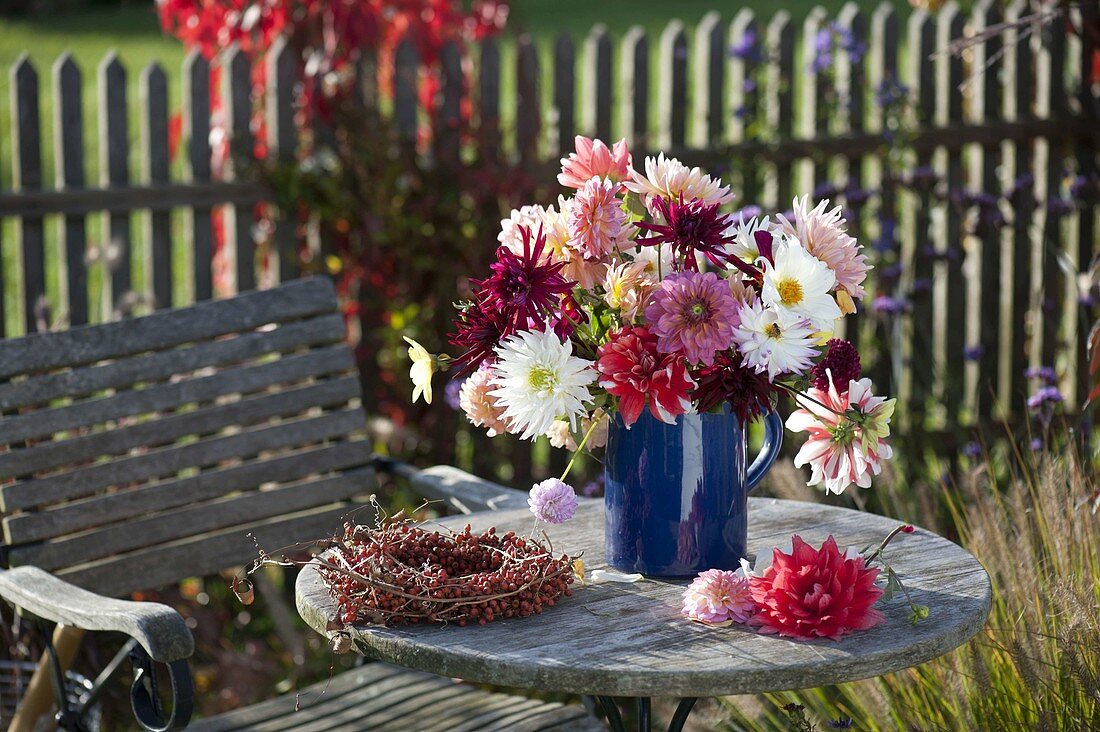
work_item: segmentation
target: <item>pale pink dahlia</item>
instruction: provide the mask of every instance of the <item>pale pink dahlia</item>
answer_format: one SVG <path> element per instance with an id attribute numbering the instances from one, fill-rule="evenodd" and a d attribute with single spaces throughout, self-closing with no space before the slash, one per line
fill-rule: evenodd
<path id="1" fill-rule="evenodd" d="M 783 215 L 778 216 L 778 230 L 786 235 L 796 237 L 809 253 L 826 264 L 836 277 L 836 288 L 845 290 L 852 298 L 863 298 L 865 291 L 861 285 L 871 267 L 866 258 L 860 251 L 863 247 L 844 230 L 846 225 L 840 205 L 826 212 L 829 200 L 823 200 L 811 209 L 808 195 L 793 200 L 793 217 L 789 220 Z"/>
<path id="2" fill-rule="evenodd" d="M 689 363 L 713 364 L 716 352 L 730 348 L 734 342 L 734 332 L 740 321 L 737 301 L 733 297 L 726 282 L 713 273 L 683 272 L 666 276 L 645 311 L 645 316 L 650 329 L 658 338 L 657 350 L 664 353 L 683 353 Z"/>
<path id="3" fill-rule="evenodd" d="M 539 521 L 552 524 L 560 524 L 572 518 L 578 506 L 578 501 L 574 488 L 556 478 L 551 478 L 534 485 L 529 493 L 528 503 L 531 511 Z"/>
<path id="4" fill-rule="evenodd" d="M 689 168 L 675 158 L 666 158 L 662 152 L 657 158 L 647 157 L 644 164 L 645 175 L 633 170 L 630 179 L 624 184 L 627 189 L 638 194 L 649 204 L 658 196 L 671 200 L 680 200 L 681 196 L 685 203 L 697 199 L 707 206 L 727 203 L 734 198 L 728 186 L 723 186 L 721 180 L 707 175 L 698 167 Z"/>
<path id="5" fill-rule="evenodd" d="M 732 571 L 711 569 L 701 573 L 693 580 L 684 593 L 682 614 L 695 621 L 711 624 L 729 622 L 744 623 L 754 614 L 756 605 L 751 593 L 749 581 L 742 570 Z"/>
<path id="6" fill-rule="evenodd" d="M 838 392 L 830 370 L 828 375 L 829 387 L 827 391 L 811 387 L 807 392 L 809 399 L 799 398 L 800 409 L 791 414 L 785 426 L 793 432 L 809 432 L 809 437 L 794 459 L 796 467 L 810 464 L 812 473 L 808 486 L 823 484 L 826 490 L 840 495 L 852 483 L 862 487 L 870 487 L 872 475 L 881 473 L 881 462 L 892 457 L 892 450 L 886 439 L 889 435 L 889 421 L 894 411 L 895 399 L 873 396 L 869 379 L 850 380 L 846 392 Z"/>
<path id="7" fill-rule="evenodd" d="M 575 137 L 576 151 L 565 158 L 561 158 L 562 170 L 557 179 L 562 186 L 577 189 L 581 188 L 593 177 L 607 178 L 615 182 L 628 178 L 632 160 L 625 139 L 620 139 L 610 150 L 603 141 L 591 139 L 579 135 Z"/>
<path id="8" fill-rule="evenodd" d="M 616 249 L 623 248 L 629 237 L 630 227 L 622 202 L 617 196 L 619 188 L 617 184 L 607 179 L 592 177 L 581 187 L 569 206 L 568 228 L 571 246 L 590 262 L 603 260 Z"/>
<path id="9" fill-rule="evenodd" d="M 463 383 L 459 393 L 459 403 L 470 422 L 476 426 L 486 428 L 490 437 L 508 432 L 508 425 L 503 419 L 504 410 L 489 392 L 496 388 L 491 382 L 496 375 L 491 366 L 484 365 L 472 374 Z"/>

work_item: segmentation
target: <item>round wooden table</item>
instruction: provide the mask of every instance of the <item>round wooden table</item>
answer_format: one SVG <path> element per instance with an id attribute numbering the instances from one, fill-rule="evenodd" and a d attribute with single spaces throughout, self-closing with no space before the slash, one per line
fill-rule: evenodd
<path id="1" fill-rule="evenodd" d="M 649 697 L 682 697 L 670 729 L 680 729 L 696 698 L 807 688 L 877 676 L 929 661 L 961 645 L 983 627 L 991 606 L 991 585 L 983 566 L 960 546 L 920 528 L 915 533 L 899 535 L 885 551 L 885 560 L 899 573 L 914 603 L 930 607 L 930 616 L 915 625 L 909 622 L 910 607 L 902 594 L 878 602 L 887 622 L 836 641 L 805 642 L 758 634 L 738 625 L 719 629 L 690 622 L 681 616 L 681 597 L 688 580 L 649 579 L 631 584 L 574 585 L 575 593 L 540 615 L 470 626 L 363 627 L 350 630 L 353 643 L 360 653 L 405 667 L 481 683 L 594 696 L 603 705 L 613 729 L 623 727 L 611 697 L 637 698 L 642 730 L 649 727 Z M 750 498 L 749 551 L 769 555 L 773 546 L 789 547 L 792 533 L 817 546 L 831 533 L 842 548 L 876 545 L 899 523 L 891 518 L 823 505 L 764 498 Z M 588 570 L 604 568 L 603 501 L 585 501 L 572 521 L 547 530 L 556 550 L 582 554 Z M 325 636 L 335 607 L 317 572 L 308 566 L 298 576 L 296 591 L 298 610 L 310 626 Z M 534 519 L 528 511 L 516 510 L 449 517 L 441 522 L 458 529 L 469 522 L 477 531 L 494 525 L 501 531 L 529 532 Z"/>

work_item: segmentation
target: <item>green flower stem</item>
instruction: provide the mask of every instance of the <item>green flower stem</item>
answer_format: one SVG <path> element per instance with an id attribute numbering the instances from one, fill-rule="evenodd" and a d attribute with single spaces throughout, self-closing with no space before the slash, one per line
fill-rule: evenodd
<path id="1" fill-rule="evenodd" d="M 578 456 L 582 451 L 589 438 L 599 424 L 600 419 L 594 419 L 582 440 L 578 445 L 559 480 L 563 483 L 571 470 Z M 610 418 L 609 415 L 604 418 Z"/>

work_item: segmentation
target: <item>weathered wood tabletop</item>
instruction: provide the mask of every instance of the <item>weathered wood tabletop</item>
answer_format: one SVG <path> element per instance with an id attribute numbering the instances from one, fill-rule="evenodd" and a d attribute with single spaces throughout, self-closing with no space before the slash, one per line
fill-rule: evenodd
<path id="1" fill-rule="evenodd" d="M 914 533 L 900 536 L 886 549 L 885 558 L 903 579 L 914 603 L 929 606 L 930 616 L 915 626 L 908 621 L 910 607 L 901 592 L 878 605 L 888 619 L 877 627 L 833 641 L 802 642 L 758 634 L 737 625 L 721 629 L 689 622 L 680 615 L 682 591 L 688 580 L 644 580 L 633 584 L 611 583 L 576 587 L 574 594 L 538 616 L 493 622 L 483 626 L 420 626 L 353 629 L 355 647 L 366 655 L 407 667 L 476 682 L 583 694 L 632 697 L 664 696 L 705 697 L 804 688 L 876 676 L 931 660 L 961 645 L 983 627 L 990 609 L 991 584 L 979 561 L 957 545 L 921 528 Z M 795 532 L 816 545 L 833 533 L 841 547 L 878 544 L 899 522 L 880 516 L 816 504 L 753 497 L 750 501 L 749 550 L 770 556 L 772 546 L 787 546 Z M 603 568 L 603 503 L 584 502 L 573 520 L 548 531 L 556 549 L 583 553 L 588 570 Z M 297 579 L 297 606 L 304 619 L 322 635 L 335 607 L 317 572 L 306 566 Z M 476 530 L 496 525 L 499 530 L 530 531 L 533 519 L 529 512 L 516 510 L 447 518 L 443 523 L 459 528 L 469 521 Z"/>

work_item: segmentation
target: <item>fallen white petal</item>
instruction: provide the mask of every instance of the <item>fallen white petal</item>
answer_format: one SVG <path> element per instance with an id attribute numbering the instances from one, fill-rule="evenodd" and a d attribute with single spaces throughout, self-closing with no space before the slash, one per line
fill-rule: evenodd
<path id="1" fill-rule="evenodd" d="M 588 578 L 589 583 L 596 584 L 606 582 L 633 583 L 642 580 L 643 576 L 637 573 L 629 574 L 608 570 L 597 569 L 592 571 Z"/>

